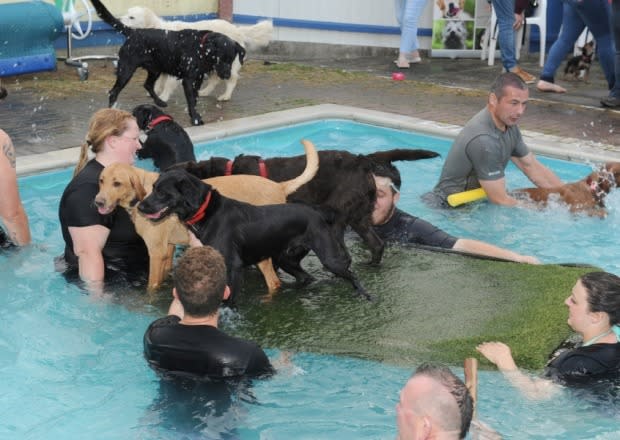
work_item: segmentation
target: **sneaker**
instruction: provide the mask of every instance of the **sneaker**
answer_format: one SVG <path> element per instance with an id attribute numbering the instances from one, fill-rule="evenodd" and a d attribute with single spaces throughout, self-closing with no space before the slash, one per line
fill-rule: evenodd
<path id="1" fill-rule="evenodd" d="M 604 107 L 615 108 L 620 108 L 620 97 L 613 97 L 609 96 L 602 99 L 601 98 L 601 103 Z"/>
<path id="2" fill-rule="evenodd" d="M 405 55 L 401 54 L 400 54 L 397 60 L 394 61 L 394 62 L 398 68 L 402 69 L 406 69 L 410 68 L 410 64 Z"/>
<path id="3" fill-rule="evenodd" d="M 514 73 L 520 77 L 526 84 L 532 84 L 536 81 L 536 77 L 528 73 L 518 66 L 517 66 L 510 71 Z"/>
<path id="4" fill-rule="evenodd" d="M 418 51 L 413 51 L 415 52 L 405 54 L 406 58 L 408 62 L 413 64 L 422 62 L 421 61 L 421 58 Z"/>

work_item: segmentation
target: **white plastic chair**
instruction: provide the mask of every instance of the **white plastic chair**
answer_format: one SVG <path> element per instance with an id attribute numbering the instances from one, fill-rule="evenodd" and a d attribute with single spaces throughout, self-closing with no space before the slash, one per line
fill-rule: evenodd
<path id="1" fill-rule="evenodd" d="M 526 18 L 526 26 L 521 27 L 516 34 L 516 43 L 515 47 L 516 53 L 516 58 L 519 59 L 525 27 L 529 27 L 535 25 L 539 27 L 540 39 L 540 66 L 544 66 L 544 62 L 546 47 L 546 31 L 547 9 L 547 0 L 539 0 L 539 5 L 535 10 L 533 16 Z M 486 33 L 491 38 L 488 38 L 488 49 L 484 44 L 482 50 L 481 59 L 484 59 L 488 50 L 488 65 L 491 66 L 494 64 L 498 33 L 497 18 L 494 10 L 492 10 L 491 21 Z M 485 41 L 487 38 L 485 34 Z"/>

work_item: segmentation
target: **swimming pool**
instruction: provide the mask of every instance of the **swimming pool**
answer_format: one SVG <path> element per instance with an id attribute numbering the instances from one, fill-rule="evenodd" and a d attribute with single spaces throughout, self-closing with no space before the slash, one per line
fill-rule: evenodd
<path id="1" fill-rule="evenodd" d="M 145 297 L 142 291 L 130 287 L 99 298 L 89 297 L 54 272 L 52 260 L 63 248 L 57 218 L 58 198 L 70 178 L 71 169 L 20 179 L 21 191 L 30 220 L 36 246 L 0 256 L 0 272 L 5 288 L 0 301 L 3 325 L 0 331 L 0 368 L 3 372 L 0 438 L 143 438 L 156 439 L 181 438 L 185 428 L 188 438 L 200 438 L 198 425 L 206 438 L 277 439 L 392 439 L 395 434 L 394 406 L 400 389 L 415 366 L 377 362 L 346 356 L 300 352 L 293 356 L 294 366 L 268 381 L 256 382 L 250 390 L 241 389 L 222 415 L 211 415 L 207 421 L 189 420 L 189 427 L 181 425 L 175 410 L 162 405 L 159 381 L 142 358 L 142 336 L 147 324 L 164 312 L 170 297 L 164 292 L 155 297 Z M 604 220 L 569 215 L 565 210 L 525 211 L 477 204 L 453 212 L 428 209 L 418 197 L 433 187 L 441 166 L 440 158 L 412 163 L 398 163 L 403 179 L 401 206 L 457 235 L 479 238 L 522 252 L 537 255 L 545 262 L 586 262 L 620 273 L 616 246 L 610 243 L 618 224 L 618 196 L 613 194 L 609 197 L 610 215 Z M 617 438 L 620 429 L 617 403 L 605 405 L 575 398 L 568 391 L 553 403 L 527 403 L 495 372 L 481 372 L 479 382 L 479 409 L 482 419 L 510 438 Z M 199 159 L 215 155 L 232 156 L 241 152 L 268 156 L 301 154 L 300 138 L 310 139 L 321 149 L 345 149 L 360 153 L 396 147 L 430 148 L 445 154 L 451 141 L 344 121 L 324 121 L 209 143 L 197 148 Z M 575 180 L 590 171 L 589 166 L 548 160 L 564 180 Z M 230 313 L 225 318 L 225 326 L 232 331 L 244 326 L 244 315 Z M 511 187 L 528 185 L 512 168 L 507 173 Z M 300 300 L 307 307 L 320 307 L 311 296 L 300 293 Z M 267 345 L 268 353 L 274 356 L 287 345 Z M 284 328 L 272 340 L 284 339 L 295 328 Z"/>

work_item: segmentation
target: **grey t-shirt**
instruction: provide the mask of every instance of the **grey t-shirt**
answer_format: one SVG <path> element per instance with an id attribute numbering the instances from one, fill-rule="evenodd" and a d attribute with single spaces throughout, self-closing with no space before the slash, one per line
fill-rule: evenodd
<path id="1" fill-rule="evenodd" d="M 511 157 L 524 157 L 530 152 L 523 140 L 519 129 L 516 125 L 508 127 L 504 133 L 496 127 L 486 106 L 466 124 L 455 140 L 445 161 L 438 184 L 434 187 L 434 192 L 444 200 L 448 195 L 480 187 L 479 180 L 497 180 L 504 177 L 504 171 Z"/>

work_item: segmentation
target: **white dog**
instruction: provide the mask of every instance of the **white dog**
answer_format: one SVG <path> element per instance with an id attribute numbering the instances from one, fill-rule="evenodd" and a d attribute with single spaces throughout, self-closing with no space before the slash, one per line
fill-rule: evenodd
<path id="1" fill-rule="evenodd" d="M 225 20 L 217 19 L 193 22 L 175 21 L 167 21 L 162 19 L 151 10 L 145 7 L 130 7 L 126 15 L 120 18 L 125 25 L 135 28 L 155 28 L 167 30 L 180 30 L 185 29 L 208 30 L 223 34 L 236 41 L 247 50 L 259 49 L 265 46 L 272 40 L 273 25 L 271 20 L 264 20 L 252 26 L 236 26 Z M 163 101 L 167 101 L 181 82 L 175 76 L 163 75 L 155 84 L 155 91 Z M 217 97 L 217 101 L 229 101 L 237 83 L 242 62 L 237 57 L 232 66 L 230 79 L 224 81 L 226 86 L 224 93 Z M 206 86 L 199 91 L 199 96 L 208 96 L 220 82 L 220 78 L 215 74 L 209 76 Z"/>
<path id="2" fill-rule="evenodd" d="M 445 26 L 442 32 L 442 38 L 445 49 L 466 49 L 467 30 L 464 21 L 448 20 L 445 22 Z"/>

